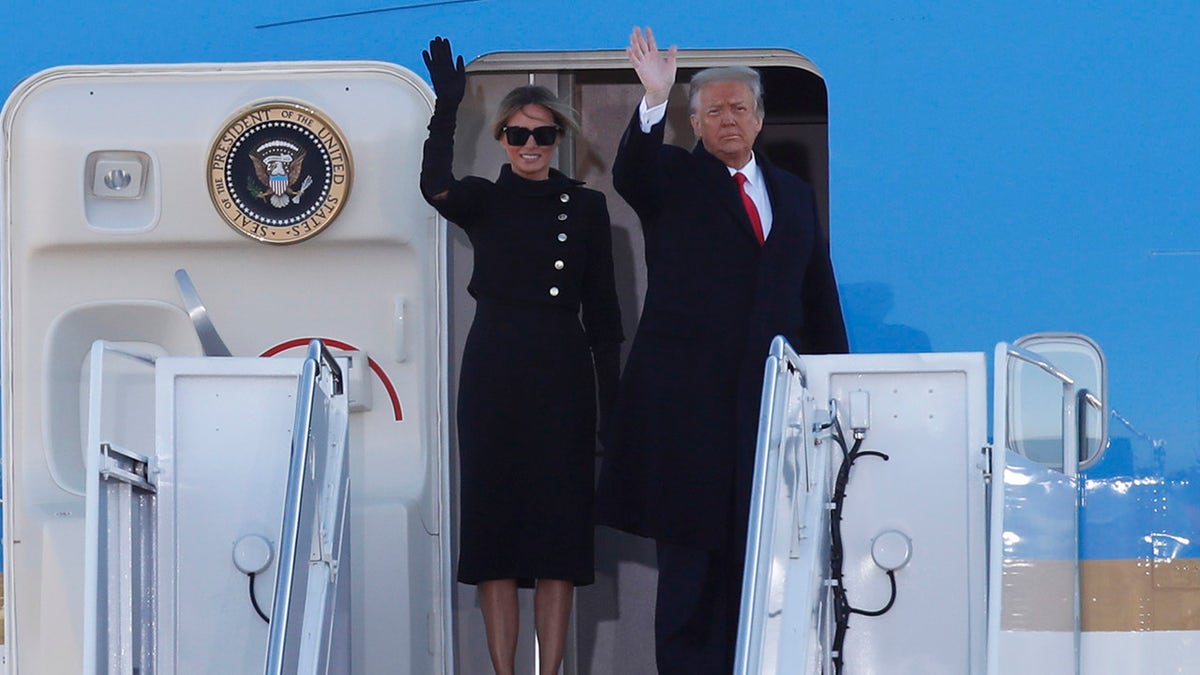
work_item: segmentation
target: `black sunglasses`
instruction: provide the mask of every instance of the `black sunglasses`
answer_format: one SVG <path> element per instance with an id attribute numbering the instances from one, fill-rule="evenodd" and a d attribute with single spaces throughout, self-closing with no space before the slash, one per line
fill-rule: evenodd
<path id="1" fill-rule="evenodd" d="M 509 145 L 514 146 L 523 146 L 532 135 L 536 145 L 541 146 L 554 145 L 560 129 L 555 126 L 543 126 L 533 129 L 517 126 L 504 126 L 502 130 Z"/>

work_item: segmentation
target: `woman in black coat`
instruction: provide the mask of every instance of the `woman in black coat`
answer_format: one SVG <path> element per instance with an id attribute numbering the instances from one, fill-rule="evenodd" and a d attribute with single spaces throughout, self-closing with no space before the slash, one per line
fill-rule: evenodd
<path id="1" fill-rule="evenodd" d="M 618 380 L 618 346 L 623 338 L 613 273 L 610 226 L 605 197 L 549 166 L 563 132 L 578 129 L 571 110 L 544 87 L 524 86 L 511 91 L 500 104 L 492 131 L 510 158 L 495 181 L 472 176 L 457 181 L 451 171 L 456 111 L 466 87 L 461 55 L 455 62 L 448 40 L 436 38 L 424 56 L 437 97 L 424 152 L 420 189 L 430 205 L 466 231 L 474 249 L 474 267 L 468 290 L 477 304 L 461 363 L 458 405 L 460 524 L 459 582 L 477 584 L 493 666 L 499 675 L 513 673 L 518 623 L 517 586 L 536 586 L 534 608 L 542 674 L 559 672 L 574 586 L 592 583 L 594 574 L 592 512 L 597 383 L 602 411 L 607 411 Z"/>

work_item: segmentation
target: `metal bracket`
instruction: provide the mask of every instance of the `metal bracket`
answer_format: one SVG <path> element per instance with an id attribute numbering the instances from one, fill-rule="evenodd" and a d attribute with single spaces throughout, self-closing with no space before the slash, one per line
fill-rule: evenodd
<path id="1" fill-rule="evenodd" d="M 103 458 L 103 465 L 99 472 L 101 478 L 108 480 L 118 480 L 147 492 L 156 493 L 156 472 L 150 469 L 150 458 L 109 443 L 101 443 L 100 447 Z"/>

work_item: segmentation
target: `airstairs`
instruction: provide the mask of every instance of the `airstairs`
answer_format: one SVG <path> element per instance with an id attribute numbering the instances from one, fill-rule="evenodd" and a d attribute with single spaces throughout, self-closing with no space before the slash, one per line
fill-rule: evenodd
<path id="1" fill-rule="evenodd" d="M 1096 344 L 1082 335 L 1046 333 L 996 347 L 991 440 L 988 433 L 988 377 L 984 353 L 800 356 L 781 338 L 776 339 L 766 363 L 736 666 L 737 675 L 764 673 L 846 674 L 859 673 L 1114 673 L 1087 651 L 1080 616 L 1080 468 L 1096 461 L 1105 446 L 1104 359 Z"/>
<path id="2" fill-rule="evenodd" d="M 349 672 L 347 521 L 349 492 L 347 396 L 341 367 L 321 343 L 313 340 L 304 358 L 155 357 L 98 340 L 92 347 L 88 413 L 84 673 L 262 672 L 268 675 Z M 132 418 L 153 425 L 153 447 L 132 447 L 128 430 Z M 141 410 L 121 410 L 152 382 L 153 396 Z"/>

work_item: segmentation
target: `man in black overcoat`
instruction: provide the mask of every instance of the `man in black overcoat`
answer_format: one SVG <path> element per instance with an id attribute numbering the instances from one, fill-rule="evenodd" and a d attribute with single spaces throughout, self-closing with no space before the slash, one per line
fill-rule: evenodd
<path id="1" fill-rule="evenodd" d="M 646 93 L 623 137 L 613 169 L 614 186 L 640 217 L 645 245 L 647 288 L 638 328 L 622 376 L 616 412 L 604 435 L 606 452 L 598 492 L 599 522 L 656 540 L 659 577 L 655 624 L 657 665 L 662 675 L 729 674 L 733 666 L 762 376 L 771 338 L 780 333 L 803 353 L 846 353 L 848 345 L 825 233 L 816 221 L 812 188 L 801 179 L 773 165 L 752 147 L 764 120 L 758 72 L 748 68 L 708 69 L 692 78 L 689 111 L 698 142 L 691 152 L 663 143 L 665 107 L 675 76 L 675 46 L 660 54 L 651 32 L 634 29 L 627 52 Z M 734 172 L 746 175 L 744 192 Z"/>

